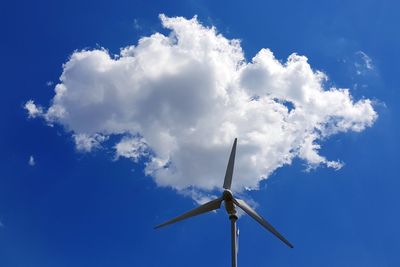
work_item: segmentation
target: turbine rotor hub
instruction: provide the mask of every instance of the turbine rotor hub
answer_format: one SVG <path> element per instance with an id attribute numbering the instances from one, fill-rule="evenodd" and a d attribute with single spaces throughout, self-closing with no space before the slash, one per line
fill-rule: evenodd
<path id="1" fill-rule="evenodd" d="M 227 189 L 225 189 L 222 196 L 225 201 L 231 201 L 233 199 L 233 195 L 231 190 Z"/>
<path id="2" fill-rule="evenodd" d="M 234 206 L 233 199 L 233 195 L 231 191 L 232 190 L 227 189 L 225 190 L 224 191 L 222 197 L 224 201 L 225 205 L 225 209 L 232 219 L 235 217 L 237 218 L 236 213 L 235 204 Z"/>

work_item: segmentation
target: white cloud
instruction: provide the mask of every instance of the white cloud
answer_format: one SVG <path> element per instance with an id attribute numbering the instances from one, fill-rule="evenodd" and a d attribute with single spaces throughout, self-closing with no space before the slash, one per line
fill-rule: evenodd
<path id="1" fill-rule="evenodd" d="M 101 147 L 101 143 L 105 141 L 107 138 L 106 136 L 99 134 L 88 135 L 83 133 L 79 133 L 81 134 L 74 134 L 73 136 L 76 147 L 77 150 L 83 152 L 91 152 L 93 149 Z"/>
<path id="2" fill-rule="evenodd" d="M 147 150 L 147 146 L 144 140 L 141 138 L 135 137 L 137 138 L 131 137 L 123 137 L 121 141 L 115 145 L 116 157 L 117 160 L 119 157 L 123 157 L 132 159 L 133 161 L 137 162 L 139 158 L 143 156 L 147 156 L 149 154 L 145 151 Z"/>
<path id="3" fill-rule="evenodd" d="M 58 123 L 73 134 L 78 150 L 89 151 L 99 146 L 107 135 L 123 136 L 115 145 L 116 158 L 125 157 L 138 160 L 142 155 L 146 162 L 146 174 L 153 177 L 158 185 L 171 187 L 183 192 L 193 189 L 210 190 L 221 187 L 230 150 L 234 137 L 239 137 L 233 187 L 238 191 L 258 188 L 259 183 L 279 167 L 290 164 L 295 157 L 302 158 L 312 169 L 321 164 L 337 169 L 342 166 L 342 162 L 329 160 L 319 153 L 319 142 L 333 134 L 350 131 L 360 132 L 373 124 L 377 116 L 369 99 L 353 100 L 348 89 L 340 88 L 324 88 L 325 74 L 312 69 L 305 56 L 293 54 L 282 64 L 269 49 L 262 49 L 250 62 L 246 62 L 239 40 L 229 40 L 212 28 L 203 27 L 196 18 L 190 20 L 180 17 L 169 18 L 161 14 L 162 25 L 171 31 L 169 36 L 158 33 L 140 39 L 136 46 L 125 47 L 118 56 L 112 56 L 104 49 L 75 51 L 64 65 L 60 81 L 55 87 L 55 95 L 46 111 L 28 100 L 26 107 L 31 117 L 41 115 L 48 123 Z"/>
<path id="4" fill-rule="evenodd" d="M 36 164 L 36 162 L 32 154 L 29 158 L 28 163 L 30 166 L 35 166 Z"/>
<path id="5" fill-rule="evenodd" d="M 30 100 L 25 103 L 24 107 L 27 111 L 28 113 L 28 117 L 30 118 L 34 118 L 43 114 L 43 109 L 39 106 L 36 105 L 33 100 Z"/>

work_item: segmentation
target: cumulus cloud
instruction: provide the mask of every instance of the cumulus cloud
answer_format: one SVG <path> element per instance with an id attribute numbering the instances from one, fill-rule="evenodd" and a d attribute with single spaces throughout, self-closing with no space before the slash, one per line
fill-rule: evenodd
<path id="1" fill-rule="evenodd" d="M 238 137 L 237 159 L 233 187 L 236 191 L 258 188 L 259 182 L 266 178 L 279 167 L 290 164 L 295 157 L 303 159 L 310 169 L 322 165 L 336 169 L 343 165 L 340 161 L 328 159 L 319 153 L 320 141 L 334 134 L 350 131 L 360 132 L 373 124 L 377 116 L 369 99 L 354 100 L 347 88 L 328 88 L 324 86 L 327 76 L 311 67 L 306 57 L 295 54 L 290 55 L 286 62 L 279 61 L 269 49 L 261 49 L 250 61 L 246 61 L 239 40 L 226 38 L 213 27 L 205 27 L 195 18 L 169 17 L 159 15 L 163 26 L 171 31 L 169 35 L 158 33 L 140 39 L 138 44 L 123 48 L 118 56 L 113 56 L 105 49 L 98 49 L 75 51 L 64 65 L 60 81 L 55 87 L 55 94 L 48 108 L 39 107 L 31 99 L 25 106 L 30 117 L 43 117 L 49 124 L 57 123 L 73 134 L 77 149 L 90 152 L 94 147 L 99 147 L 106 137 L 113 135 L 122 138 L 113 145 L 116 158 L 125 157 L 136 161 L 142 157 L 146 164 L 145 173 L 153 177 L 158 185 L 171 187 L 185 193 L 193 189 L 210 190 L 221 187 L 230 150 L 234 138 Z M 195 198 L 202 198 L 194 193 Z"/>

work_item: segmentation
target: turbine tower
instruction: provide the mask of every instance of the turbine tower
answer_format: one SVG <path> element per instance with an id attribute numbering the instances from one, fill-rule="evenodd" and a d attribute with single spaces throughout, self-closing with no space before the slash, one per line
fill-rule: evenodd
<path id="1" fill-rule="evenodd" d="M 241 209 L 274 235 L 291 248 L 294 246 L 288 241 L 268 222 L 254 210 L 243 200 L 234 197 L 231 188 L 234 166 L 235 156 L 236 152 L 237 138 L 235 138 L 228 162 L 223 186 L 224 190 L 222 196 L 204 204 L 192 210 L 170 220 L 155 227 L 155 229 L 198 215 L 218 209 L 221 207 L 221 203 L 224 202 L 227 213 L 231 222 L 231 243 L 232 263 L 232 267 L 237 267 L 237 229 L 236 222 L 238 218 L 236 214 L 236 206 Z"/>

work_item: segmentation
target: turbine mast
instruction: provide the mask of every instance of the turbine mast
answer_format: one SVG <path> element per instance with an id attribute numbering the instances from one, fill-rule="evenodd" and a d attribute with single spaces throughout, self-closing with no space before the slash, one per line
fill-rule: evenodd
<path id="1" fill-rule="evenodd" d="M 230 213 L 229 218 L 231 222 L 231 254 L 232 260 L 231 258 L 232 263 L 232 267 L 237 267 L 237 226 L 236 222 L 238 218 L 236 214 L 231 214 Z"/>

